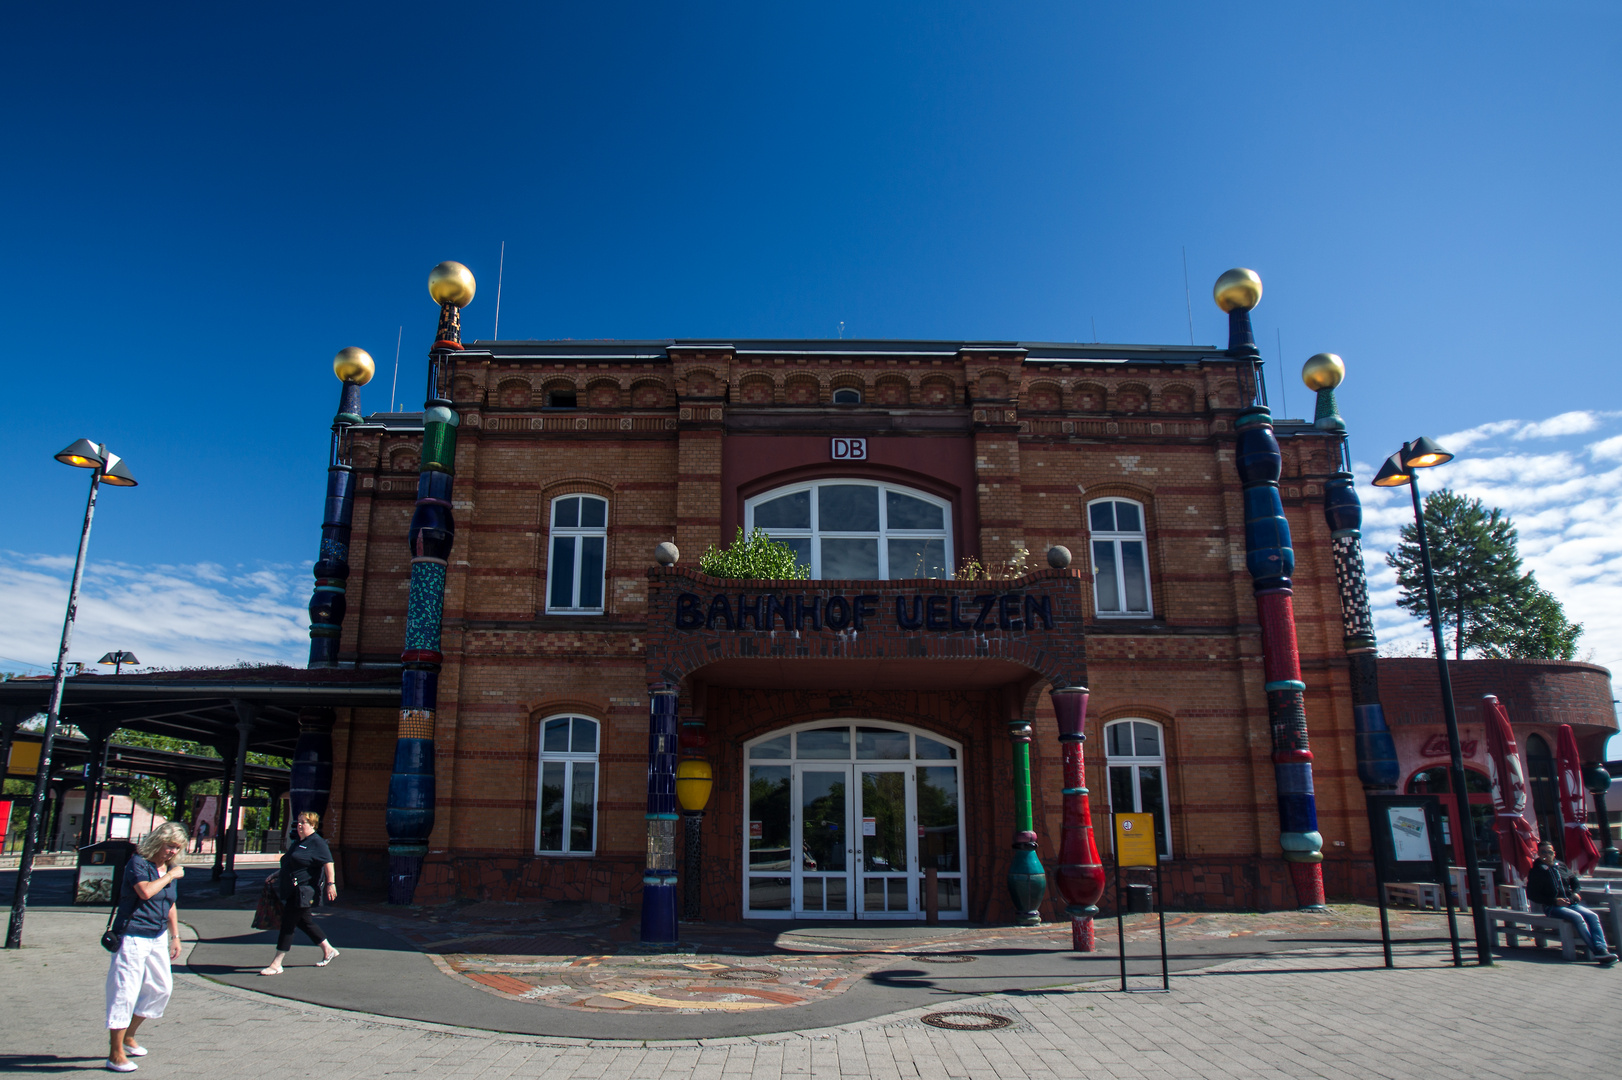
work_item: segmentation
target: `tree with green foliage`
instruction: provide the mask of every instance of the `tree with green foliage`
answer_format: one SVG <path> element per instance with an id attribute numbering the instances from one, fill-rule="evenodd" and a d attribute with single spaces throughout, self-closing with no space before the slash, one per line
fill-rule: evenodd
<path id="1" fill-rule="evenodd" d="M 788 545 L 774 540 L 765 532 L 757 528 L 746 537 L 741 526 L 732 545 L 726 548 L 718 548 L 712 544 L 700 557 L 699 566 L 701 572 L 716 578 L 770 580 L 805 580 L 810 578 L 810 568 L 800 562 L 794 549 Z"/>
<path id="2" fill-rule="evenodd" d="M 1437 602 L 1444 634 L 1452 633 L 1455 658 L 1461 660 L 1467 650 L 1482 656 L 1504 658 L 1572 659 L 1583 626 L 1568 622 L 1560 602 L 1537 583 L 1532 573 L 1521 573 L 1517 531 L 1506 512 L 1442 489 L 1424 498 L 1422 511 L 1430 551 Z M 1403 525 L 1399 545 L 1387 555 L 1387 562 L 1396 571 L 1400 590 L 1399 605 L 1431 626 L 1416 526 Z"/>

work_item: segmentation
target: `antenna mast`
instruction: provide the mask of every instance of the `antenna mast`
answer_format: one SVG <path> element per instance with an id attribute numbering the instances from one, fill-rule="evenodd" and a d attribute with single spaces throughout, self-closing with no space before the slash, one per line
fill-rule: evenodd
<path id="1" fill-rule="evenodd" d="M 1189 285 L 1186 249 L 1186 244 L 1182 249 L 1183 270 L 1185 282 L 1185 303 L 1187 310 L 1188 325 L 1190 345 L 1195 345 L 1194 332 L 1192 318 L 1191 297 Z"/>
<path id="2" fill-rule="evenodd" d="M 500 259 L 498 266 L 498 288 L 495 307 L 495 325 L 493 331 L 493 340 L 499 340 L 499 320 L 502 280 L 504 272 L 504 241 L 501 242 Z"/>
<path id="3" fill-rule="evenodd" d="M 393 380 L 391 384 L 391 411 L 398 411 L 398 404 L 395 395 L 397 389 L 400 349 L 403 336 L 403 325 L 401 325 L 397 333 L 397 349 L 394 367 Z"/>

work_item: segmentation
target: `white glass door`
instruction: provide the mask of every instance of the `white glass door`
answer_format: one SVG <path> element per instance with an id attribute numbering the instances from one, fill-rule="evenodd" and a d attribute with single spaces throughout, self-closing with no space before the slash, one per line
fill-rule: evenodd
<path id="1" fill-rule="evenodd" d="M 850 765 L 796 765 L 798 797 L 795 804 L 797 841 L 794 908 L 797 915 L 816 918 L 848 918 L 851 914 L 850 874 L 852 863 Z"/>
<path id="2" fill-rule="evenodd" d="M 860 914 L 866 918 L 908 918 L 918 913 L 920 892 L 917 886 L 916 802 L 911 768 L 892 766 L 885 767 L 858 765 L 858 828 L 856 856 L 860 877 Z"/>
<path id="3" fill-rule="evenodd" d="M 745 751 L 744 913 L 746 918 L 901 919 L 920 917 L 925 909 L 925 870 L 935 870 L 937 906 L 942 919 L 967 918 L 960 746 L 937 736 L 881 721 L 833 721 L 803 724 L 749 741 Z"/>

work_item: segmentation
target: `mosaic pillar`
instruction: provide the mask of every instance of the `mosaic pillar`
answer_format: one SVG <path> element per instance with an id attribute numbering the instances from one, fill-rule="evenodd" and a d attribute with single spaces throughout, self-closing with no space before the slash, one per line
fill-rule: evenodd
<path id="1" fill-rule="evenodd" d="M 1017 914 L 1015 921 L 1021 925 L 1039 925 L 1041 918 L 1038 909 L 1047 887 L 1046 875 L 1036 853 L 1037 841 L 1034 825 L 1031 781 L 1030 748 L 1033 734 L 1031 725 L 1018 715 L 1007 722 L 1012 745 L 1015 825 L 1007 884 Z"/>
<path id="2" fill-rule="evenodd" d="M 1236 463 L 1243 490 L 1247 570 L 1252 578 L 1259 619 L 1280 828 L 1280 842 L 1300 908 L 1315 908 L 1324 905 L 1322 838 L 1318 831 L 1312 769 L 1293 611 L 1294 552 L 1278 486 L 1283 460 L 1264 399 L 1259 356 L 1251 331 L 1249 314 L 1262 295 L 1261 279 L 1248 270 L 1232 270 L 1220 277 L 1214 291 L 1217 303 L 1230 317 L 1229 355 L 1250 363 L 1258 402 L 1243 410 L 1235 423 L 1238 435 Z"/>
<path id="3" fill-rule="evenodd" d="M 454 355 L 461 350 L 459 310 L 473 298 L 476 282 L 463 265 L 448 261 L 436 266 L 429 279 L 430 294 L 441 306 L 438 333 L 430 351 L 416 504 L 409 528 L 411 560 L 398 732 L 386 814 L 389 849 L 389 903 L 408 904 L 412 901 L 434 824 L 435 804 L 434 742 L 438 681 L 442 663 L 441 624 L 447 567 L 456 534 L 451 502 L 458 418 L 449 398 Z"/>
<path id="4" fill-rule="evenodd" d="M 673 944 L 678 941 L 677 922 L 676 824 L 678 820 L 676 793 L 677 719 L 677 688 L 660 684 L 650 688 L 650 707 L 647 798 L 647 859 L 642 891 L 641 942 L 648 944 Z"/>
<path id="5" fill-rule="evenodd" d="M 1057 720 L 1063 760 L 1063 830 L 1056 884 L 1071 919 L 1073 948 L 1080 952 L 1093 952 L 1097 946 L 1094 919 L 1098 912 L 1097 902 L 1104 890 L 1105 877 L 1092 829 L 1089 793 L 1085 785 L 1084 753 L 1085 723 L 1089 692 L 1085 687 L 1056 687 L 1049 692 Z"/>
<path id="6" fill-rule="evenodd" d="M 309 668 L 336 668 L 343 621 L 346 610 L 345 589 L 350 570 L 348 560 L 353 509 L 354 480 L 349 435 L 350 426 L 363 422 L 360 413 L 360 387 L 371 379 L 374 369 L 373 361 L 365 351 L 351 346 L 337 353 L 333 369 L 343 383 L 338 412 L 333 421 L 320 549 L 313 570 L 316 582 L 308 609 L 311 618 Z"/>
<path id="7" fill-rule="evenodd" d="M 1377 642 L 1372 623 L 1361 537 L 1361 507 L 1352 472 L 1346 467 L 1346 426 L 1338 411 L 1334 390 L 1344 380 L 1345 368 L 1341 357 L 1325 352 L 1311 357 L 1303 367 L 1303 382 L 1316 393 L 1315 428 L 1340 437 L 1340 468 L 1325 484 L 1325 522 L 1329 525 L 1337 585 L 1342 609 L 1343 640 L 1349 668 L 1358 776 L 1367 793 L 1395 793 L 1401 776 L 1393 738 L 1380 704 L 1377 665 Z"/>

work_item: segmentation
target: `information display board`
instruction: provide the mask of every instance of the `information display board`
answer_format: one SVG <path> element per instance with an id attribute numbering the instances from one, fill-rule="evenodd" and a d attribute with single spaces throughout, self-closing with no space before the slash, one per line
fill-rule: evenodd
<path id="1" fill-rule="evenodd" d="M 1158 857 L 1154 824 L 1154 815 L 1150 813 L 1124 813 L 1114 815 L 1115 831 L 1115 843 L 1118 865 L 1154 867 L 1158 865 Z"/>

